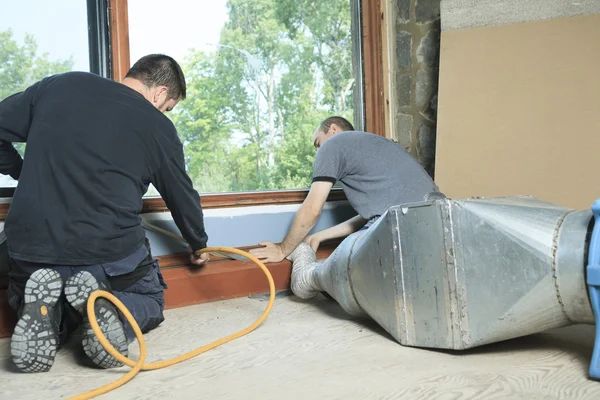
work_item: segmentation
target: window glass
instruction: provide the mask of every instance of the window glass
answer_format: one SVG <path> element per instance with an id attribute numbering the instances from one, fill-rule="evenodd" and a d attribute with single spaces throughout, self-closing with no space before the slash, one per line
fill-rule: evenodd
<path id="1" fill-rule="evenodd" d="M 187 170 L 197 190 L 206 193 L 306 188 L 310 186 L 315 152 L 311 139 L 314 130 L 323 119 L 332 115 L 341 115 L 353 122 L 355 81 L 353 66 L 350 0 L 214 0 L 208 1 L 186 0 L 128 0 L 131 64 L 147 54 L 160 53 L 170 55 L 182 65 L 187 81 L 187 98 L 166 115 L 174 122 L 184 146 Z M 163 26 L 152 22 L 159 15 Z M 147 195 L 157 195 L 155 189 L 151 188 Z"/>
<path id="2" fill-rule="evenodd" d="M 77 0 L 55 0 L 51 1 L 25 0 L 14 1 L 0 0 L 0 8 L 2 16 L 0 20 L 0 101 L 13 94 L 22 91 L 32 84 L 48 75 L 74 70 L 89 71 L 89 56 L 87 10 L 85 1 Z M 0 175 L 0 187 L 14 187 L 18 183 L 8 176 Z M 25 147 L 24 143 L 15 143 L 15 148 L 24 154 Z"/>

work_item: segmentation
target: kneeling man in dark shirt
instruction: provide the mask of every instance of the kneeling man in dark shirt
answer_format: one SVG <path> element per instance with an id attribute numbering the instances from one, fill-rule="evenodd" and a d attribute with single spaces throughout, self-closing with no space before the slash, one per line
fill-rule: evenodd
<path id="1" fill-rule="evenodd" d="M 166 55 L 150 55 L 138 60 L 121 84 L 90 73 L 72 72 L 47 77 L 22 92 L 9 97 L 0 103 L 0 172 L 19 180 L 5 224 L 11 267 L 8 295 L 9 304 L 18 312 L 19 320 L 12 336 L 11 351 L 14 364 L 23 372 L 41 372 L 50 370 L 58 347 L 75 327 L 83 323 L 82 345 L 85 352 L 96 365 L 107 368 L 121 365 L 104 350 L 92 331 L 86 313 L 86 304 L 90 293 L 99 289 L 111 291 L 131 312 L 143 332 L 153 329 L 163 321 L 165 283 L 141 226 L 142 198 L 151 183 L 155 186 L 171 211 L 174 221 L 190 245 L 192 263 L 203 264 L 208 256 L 196 257 L 193 252 L 206 247 L 207 240 L 199 196 L 185 170 L 183 147 L 173 124 L 163 113 L 171 110 L 187 95 L 184 74 L 176 61 Z M 102 331 L 111 344 L 124 355 L 134 336 L 132 328 L 109 301 L 100 298 L 95 304 L 95 312 Z M 25 161 L 14 148 L 12 142 L 27 142 Z"/>

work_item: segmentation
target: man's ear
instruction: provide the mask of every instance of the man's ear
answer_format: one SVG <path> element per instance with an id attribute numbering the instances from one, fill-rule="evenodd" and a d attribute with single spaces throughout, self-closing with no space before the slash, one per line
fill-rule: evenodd
<path id="1" fill-rule="evenodd" d="M 168 91 L 168 88 L 165 86 L 158 86 L 154 92 L 153 99 L 154 97 L 154 102 L 158 102 L 160 98 L 163 94 L 166 96 Z"/>
<path id="2" fill-rule="evenodd" d="M 339 126 L 336 124 L 334 123 L 330 125 L 330 129 L 332 133 L 330 134 L 334 135 L 341 132 L 341 130 Z"/>

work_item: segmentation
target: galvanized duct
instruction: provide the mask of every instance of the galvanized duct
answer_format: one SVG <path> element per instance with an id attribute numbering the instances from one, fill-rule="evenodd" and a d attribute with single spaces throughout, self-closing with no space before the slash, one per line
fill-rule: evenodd
<path id="1" fill-rule="evenodd" d="M 314 270 L 315 289 L 328 292 L 352 315 L 367 313 L 403 345 L 421 347 L 461 350 L 577 323 L 594 324 L 594 319 L 588 296 L 584 274 L 592 215 L 591 211 L 575 211 L 544 202 L 531 197 L 498 198 L 458 200 L 438 199 L 391 208 L 370 229 L 353 235 L 344 241 L 328 261 Z"/>

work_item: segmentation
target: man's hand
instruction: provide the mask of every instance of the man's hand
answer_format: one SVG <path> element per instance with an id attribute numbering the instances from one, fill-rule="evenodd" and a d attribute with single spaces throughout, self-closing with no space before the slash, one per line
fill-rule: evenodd
<path id="1" fill-rule="evenodd" d="M 280 262 L 284 260 L 287 255 L 283 251 L 281 244 L 279 244 L 268 242 L 262 242 L 258 244 L 265 247 L 262 247 L 250 250 L 250 254 L 251 254 L 258 258 L 265 263 Z"/>
<path id="2" fill-rule="evenodd" d="M 319 181 L 313 183 L 307 196 L 294 218 L 292 225 L 282 243 L 261 242 L 260 245 L 264 247 L 251 250 L 250 253 L 264 262 L 280 262 L 296 248 L 308 234 L 317 222 L 333 183 L 329 181 Z"/>
<path id="3" fill-rule="evenodd" d="M 205 264 L 210 258 L 209 253 L 202 253 L 201 255 L 197 256 L 189 246 L 190 253 L 191 251 L 190 258 L 190 262 L 195 265 L 199 266 Z"/>
<path id="4" fill-rule="evenodd" d="M 308 244 L 313 250 L 316 253 L 318 249 L 321 242 L 317 235 L 310 235 L 305 238 L 304 242 Z"/>
<path id="5" fill-rule="evenodd" d="M 199 256 L 194 255 L 196 254 L 191 254 L 190 256 L 190 260 L 192 264 L 200 266 L 200 265 L 204 265 L 208 260 L 209 262 L 210 257 L 208 253 L 203 253 Z"/>

